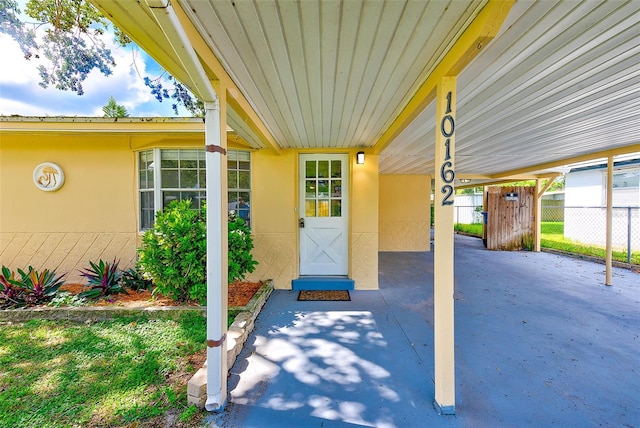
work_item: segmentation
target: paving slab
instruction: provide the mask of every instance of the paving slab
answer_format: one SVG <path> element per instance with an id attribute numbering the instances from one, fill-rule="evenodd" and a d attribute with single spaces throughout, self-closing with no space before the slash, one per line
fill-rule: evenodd
<path id="1" fill-rule="evenodd" d="M 487 251 L 477 238 L 455 236 L 456 377 L 456 415 L 441 417 L 433 407 L 433 252 L 379 254 L 379 290 L 351 291 L 351 301 L 313 302 L 296 300 L 297 292 L 276 289 L 265 305 L 229 377 L 229 400 L 225 410 L 206 419 L 210 427 L 342 427 L 361 426 L 392 427 L 640 427 L 640 273 L 614 267 L 613 286 L 604 286 L 604 265 L 549 253 Z"/>

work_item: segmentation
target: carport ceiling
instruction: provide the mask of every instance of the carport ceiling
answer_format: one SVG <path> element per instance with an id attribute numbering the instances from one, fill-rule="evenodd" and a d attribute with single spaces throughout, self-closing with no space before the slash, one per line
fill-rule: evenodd
<path id="1" fill-rule="evenodd" d="M 376 147 L 380 138 L 454 43 L 485 5 L 486 1 L 292 1 L 229 1 L 173 0 L 178 3 L 282 148 Z M 460 175 L 489 177 L 596 152 L 624 148 L 637 151 L 640 140 L 640 1 L 579 2 L 517 1 L 498 35 L 458 77 L 456 144 L 456 172 Z M 433 173 L 434 167 L 435 107 L 431 104 L 381 152 L 380 173 Z M 142 32 L 158 35 L 158 30 L 140 23 L 151 16 L 144 3 L 91 0 L 137 41 L 143 40 Z M 140 43 L 177 76 L 182 75 L 159 37 L 151 37 L 148 43 Z M 248 127 L 242 125 L 240 112 L 231 112 L 228 123 L 256 148 L 262 146 Z"/>

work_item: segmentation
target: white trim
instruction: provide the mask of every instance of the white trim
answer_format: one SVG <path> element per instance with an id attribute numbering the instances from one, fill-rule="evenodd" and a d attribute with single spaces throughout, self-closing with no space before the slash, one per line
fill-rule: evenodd
<path id="1" fill-rule="evenodd" d="M 349 217 L 350 181 L 349 154 L 315 153 L 313 154 L 300 154 L 298 178 L 299 182 L 299 191 L 298 202 L 300 207 L 299 212 L 299 218 L 304 218 L 306 229 L 299 231 L 299 275 L 348 275 L 349 263 Z M 305 192 L 305 160 L 325 160 L 330 161 L 337 160 L 341 161 L 341 217 L 306 217 Z M 332 263 L 316 263 L 312 260 L 302 260 L 306 253 L 304 244 L 313 241 L 312 236 L 306 232 L 313 227 L 322 232 L 315 235 L 315 242 L 326 242 L 321 238 L 327 238 L 335 229 L 340 232 L 338 249 L 342 250 L 337 254 L 339 261 Z M 336 248 L 323 247 L 329 251 L 322 251 L 319 244 L 315 249 L 318 255 L 324 255 L 331 258 L 331 251 Z"/>

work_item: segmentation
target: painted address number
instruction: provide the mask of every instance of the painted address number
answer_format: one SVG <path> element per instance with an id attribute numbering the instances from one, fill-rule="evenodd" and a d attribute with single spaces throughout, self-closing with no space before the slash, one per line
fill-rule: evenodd
<path id="1" fill-rule="evenodd" d="M 440 175 L 444 183 L 441 189 L 441 193 L 445 195 L 442 201 L 442 206 L 451 205 L 455 202 L 453 200 L 454 190 L 452 184 L 455 178 L 455 173 L 453 167 L 453 163 L 449 160 L 451 159 L 450 150 L 450 139 L 453 135 L 455 130 L 455 122 L 453 117 L 451 114 L 451 102 L 452 94 L 450 90 L 446 95 L 447 101 L 447 109 L 441 121 L 440 128 L 441 134 L 446 138 L 445 145 L 445 158 L 440 169 Z"/>

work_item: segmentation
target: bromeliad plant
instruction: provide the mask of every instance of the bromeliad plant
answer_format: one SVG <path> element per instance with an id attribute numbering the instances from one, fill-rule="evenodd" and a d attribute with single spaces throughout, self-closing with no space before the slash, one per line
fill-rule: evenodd
<path id="1" fill-rule="evenodd" d="M 46 269 L 40 272 L 29 266 L 26 272 L 18 268 L 19 279 L 13 272 L 3 265 L 0 277 L 0 306 L 4 308 L 7 307 L 20 307 L 37 305 L 49 302 L 56 294 L 61 285 L 64 283 L 64 274 L 59 276 L 53 271 Z"/>
<path id="2" fill-rule="evenodd" d="M 64 284 L 64 275 L 58 276 L 52 271 L 45 269 L 41 272 L 36 271 L 32 266 L 29 266 L 27 273 L 18 268 L 22 285 L 26 291 L 25 296 L 25 300 L 28 306 L 46 303 L 52 299 L 56 294 L 60 286 Z"/>
<path id="3" fill-rule="evenodd" d="M 91 267 L 80 271 L 80 274 L 88 280 L 86 285 L 89 289 L 78 294 L 78 297 L 85 298 L 94 298 L 106 296 L 114 294 L 123 293 L 128 294 L 121 284 L 122 272 L 118 270 L 118 266 L 119 262 L 114 259 L 112 263 L 105 263 L 102 259 L 98 263 L 90 262 Z"/>
<path id="4" fill-rule="evenodd" d="M 2 266 L 0 277 L 0 308 L 4 308 L 20 306 L 20 302 L 24 307 L 23 289 L 15 284 L 15 273 L 5 266 Z"/>

